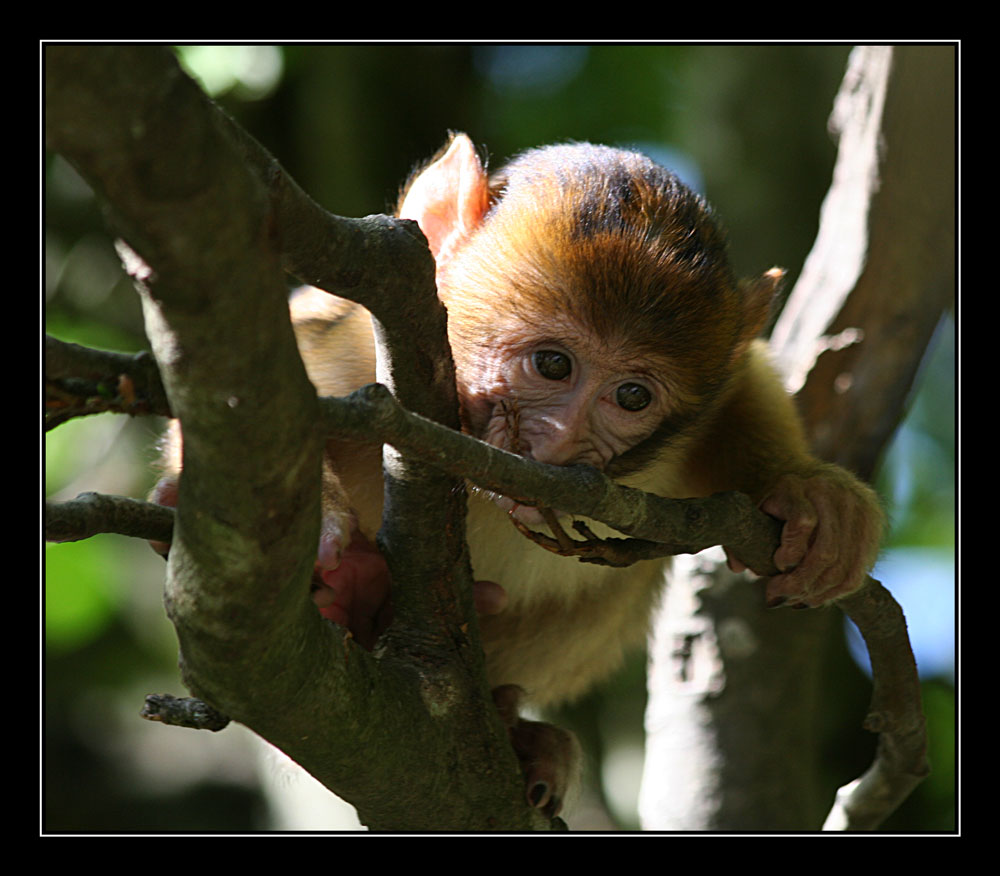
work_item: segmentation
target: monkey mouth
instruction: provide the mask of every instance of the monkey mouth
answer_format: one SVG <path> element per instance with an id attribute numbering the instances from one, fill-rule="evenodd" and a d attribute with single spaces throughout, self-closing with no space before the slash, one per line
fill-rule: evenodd
<path id="1" fill-rule="evenodd" d="M 504 495 L 494 493 L 489 496 L 495 504 L 509 515 L 529 527 L 537 527 L 546 525 L 546 520 L 541 510 L 533 506 L 522 504 Z M 553 513 L 559 518 L 569 516 L 565 513 L 552 508 Z"/>
<path id="2" fill-rule="evenodd" d="M 502 423 L 502 429 L 482 428 L 477 435 L 479 439 L 495 447 L 534 460 L 530 443 L 525 441 L 520 432 L 520 407 L 516 398 L 501 398 L 492 405 L 490 423 L 494 424 Z M 521 503 L 500 493 L 483 490 L 486 496 L 510 516 L 526 526 L 536 528 L 547 525 L 546 516 L 551 519 L 553 514 L 557 517 L 564 517 L 566 513 L 552 509 L 546 509 L 546 513 L 533 506 Z M 466 402 L 465 409 L 469 410 Z"/>

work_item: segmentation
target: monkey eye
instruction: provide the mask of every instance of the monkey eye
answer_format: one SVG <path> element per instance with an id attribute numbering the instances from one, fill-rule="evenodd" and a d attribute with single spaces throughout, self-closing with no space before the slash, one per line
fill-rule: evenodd
<path id="1" fill-rule="evenodd" d="M 645 409 L 652 402 L 652 395 L 646 387 L 636 383 L 624 383 L 617 388 L 615 392 L 616 403 L 625 410 L 634 412 Z"/>
<path id="2" fill-rule="evenodd" d="M 539 374 L 546 379 L 558 381 L 563 380 L 569 376 L 572 370 L 572 363 L 570 357 L 562 352 L 551 350 L 541 350 L 533 354 L 532 359 L 534 365 Z"/>

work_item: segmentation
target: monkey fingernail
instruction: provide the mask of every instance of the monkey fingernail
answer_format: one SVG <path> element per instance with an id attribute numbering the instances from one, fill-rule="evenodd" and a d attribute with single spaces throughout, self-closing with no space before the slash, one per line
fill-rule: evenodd
<path id="1" fill-rule="evenodd" d="M 541 781 L 536 783 L 529 789 L 528 798 L 531 805 L 537 808 L 541 808 L 548 801 L 549 793 L 549 787 L 547 783 Z"/>

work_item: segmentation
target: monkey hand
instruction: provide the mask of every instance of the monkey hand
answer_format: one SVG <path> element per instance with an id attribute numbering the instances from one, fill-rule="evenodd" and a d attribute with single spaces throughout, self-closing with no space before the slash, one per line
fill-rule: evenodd
<path id="1" fill-rule="evenodd" d="M 784 522 L 780 544 L 772 557 L 780 573 L 770 578 L 765 589 L 767 606 L 817 607 L 852 593 L 862 585 L 877 556 L 884 523 L 884 516 L 875 493 L 843 469 L 827 465 L 809 476 L 783 475 L 760 503 L 761 510 Z M 730 567 L 740 572 L 745 566 L 730 554 Z"/>
<path id="2" fill-rule="evenodd" d="M 149 496 L 149 501 L 155 504 L 173 508 L 177 506 L 179 478 L 175 473 L 161 477 L 153 488 Z M 170 543 L 150 540 L 148 544 L 165 559 L 169 553 Z"/>
<path id="3" fill-rule="evenodd" d="M 516 685 L 503 685 L 492 690 L 493 698 L 519 760 L 525 780 L 525 791 L 528 802 L 551 819 L 558 815 L 567 799 L 575 793 L 582 759 L 579 743 L 573 734 L 551 724 L 526 720 L 519 716 L 518 707 L 524 691 Z"/>

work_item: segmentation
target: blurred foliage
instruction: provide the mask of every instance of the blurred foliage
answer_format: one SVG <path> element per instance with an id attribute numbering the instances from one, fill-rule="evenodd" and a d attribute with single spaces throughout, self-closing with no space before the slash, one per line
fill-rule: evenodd
<path id="1" fill-rule="evenodd" d="M 391 45 L 197 46 L 179 48 L 178 57 L 209 94 L 266 146 L 313 197 L 337 214 L 355 216 L 390 210 L 412 167 L 438 150 L 449 129 L 468 131 L 493 166 L 526 147 L 554 141 L 587 140 L 638 146 L 673 167 L 712 201 L 732 232 L 732 257 L 739 273 L 749 275 L 780 263 L 793 284 L 812 243 L 836 151 L 825 126 L 850 48 L 844 46 Z M 269 825 L 245 739 L 232 729 L 216 737 L 139 721 L 144 692 L 181 692 L 173 633 L 160 605 L 164 562 L 144 545 L 112 535 L 75 544 L 48 547 L 45 556 L 45 829 L 58 831 L 249 830 Z M 88 188 L 60 157 L 48 155 L 45 164 L 45 318 L 47 330 L 63 339 L 124 351 L 146 348 L 138 299 L 120 270 L 101 211 Z M 944 326 L 937 350 L 928 360 L 911 415 L 888 456 L 878 485 L 893 507 L 892 547 L 932 550 L 941 561 L 916 595 L 894 589 L 911 618 L 927 592 L 953 607 L 955 474 L 954 327 Z M 148 492 L 157 424 L 108 417 L 67 424 L 46 438 L 46 489 L 55 498 L 68 498 L 87 488 L 141 497 Z M 571 710 L 596 774 L 611 775 L 602 792 L 620 826 L 635 827 L 634 801 L 634 764 L 641 759 L 642 660 L 638 657 L 617 681 Z M 899 831 L 946 830 L 954 826 L 955 707 L 952 668 L 933 660 L 925 691 L 934 773 L 889 825 Z M 872 741 L 856 727 L 868 701 L 865 678 L 842 649 L 831 659 L 828 712 L 831 783 L 856 775 L 870 762 Z M 930 634 L 939 650 L 953 656 L 953 626 L 937 623 Z"/>

